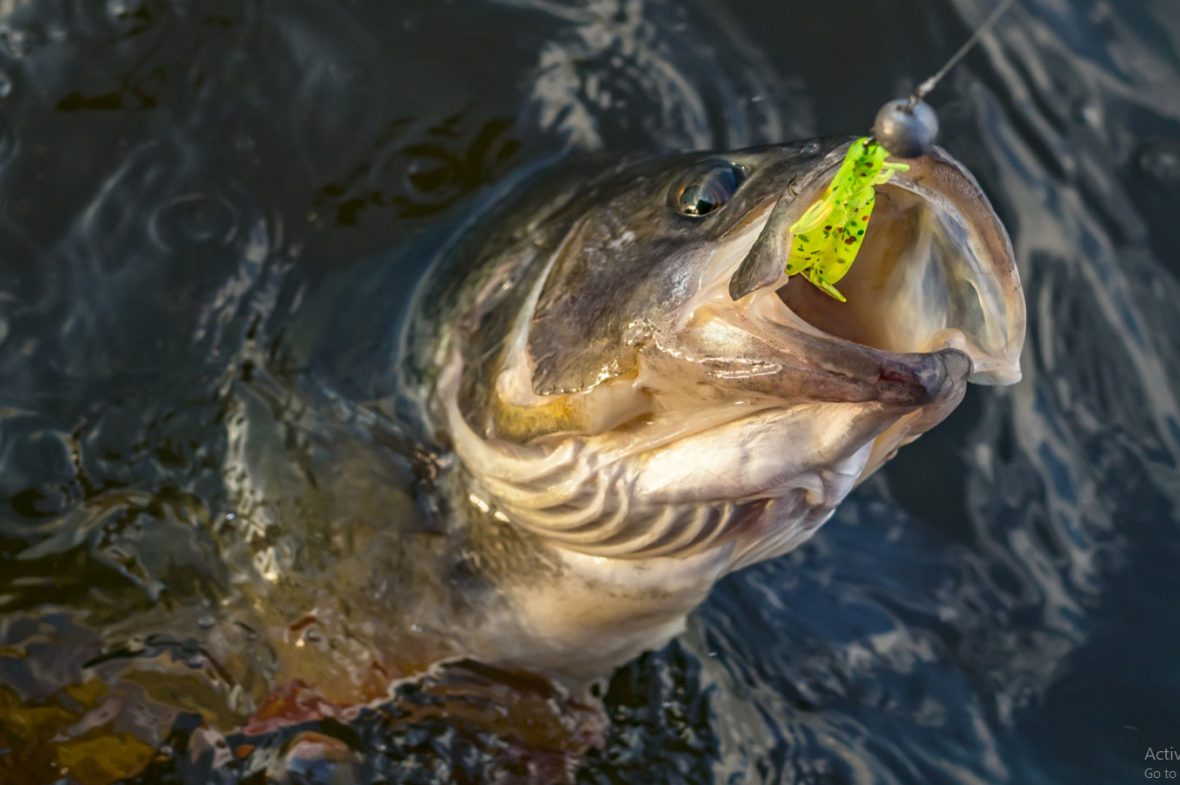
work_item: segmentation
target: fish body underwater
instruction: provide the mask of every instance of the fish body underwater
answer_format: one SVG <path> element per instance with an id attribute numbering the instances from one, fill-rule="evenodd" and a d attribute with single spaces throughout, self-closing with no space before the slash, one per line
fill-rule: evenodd
<path id="1" fill-rule="evenodd" d="M 663 155 L 610 163 L 572 164 L 524 179 L 440 253 L 401 318 L 401 355 L 390 360 L 400 380 L 397 400 L 347 406 L 328 391 L 294 383 L 261 358 L 248 378 L 233 379 L 223 475 L 233 523 L 211 524 L 235 601 L 123 614 L 97 630 L 81 615 L 64 614 L 38 635 L 42 663 L 23 676 L 28 695 L 1 693 L 23 726 L 23 766 L 70 760 L 76 780 L 98 785 L 145 767 L 178 718 L 194 717 L 202 732 L 266 734 L 314 716 L 352 717 L 359 707 L 387 701 L 394 686 L 436 673 L 440 663 L 479 663 L 511 673 L 545 675 L 577 705 L 582 688 L 623 662 L 672 638 L 715 583 L 730 572 L 787 552 L 810 538 L 854 487 L 956 408 L 968 383 L 1009 384 L 1018 380 L 1026 310 L 1007 234 L 973 178 L 942 150 L 915 161 L 881 188 L 860 256 L 841 284 L 844 305 L 784 271 L 790 226 L 822 191 L 847 149 L 848 140 L 820 140 L 723 153 Z M 69 700 L 39 714 L 21 707 L 64 694 Z M 94 746 L 122 743 L 125 759 L 96 756 Z M 163 515 L 195 514 L 180 495 Z"/>

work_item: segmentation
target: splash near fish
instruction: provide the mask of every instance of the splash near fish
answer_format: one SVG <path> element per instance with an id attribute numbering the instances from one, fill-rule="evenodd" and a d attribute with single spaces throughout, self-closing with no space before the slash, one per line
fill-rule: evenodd
<path id="1" fill-rule="evenodd" d="M 889 153 L 881 144 L 868 137 L 860 137 L 852 143 L 839 169 L 819 200 L 812 204 L 790 228 L 792 243 L 786 266 L 787 276 L 801 275 L 826 294 L 843 303 L 846 299 L 835 286 L 849 271 L 862 245 L 875 203 L 875 187 L 888 182 L 895 172 L 909 170 L 906 164 L 886 161 Z"/>

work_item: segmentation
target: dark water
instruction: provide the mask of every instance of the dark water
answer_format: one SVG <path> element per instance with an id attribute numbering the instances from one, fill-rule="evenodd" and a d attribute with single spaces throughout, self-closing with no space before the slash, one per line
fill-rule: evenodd
<path id="1" fill-rule="evenodd" d="M 397 318 L 427 258 L 514 177 L 581 147 L 611 151 L 727 147 L 863 129 L 877 106 L 935 69 L 991 6 L 979 2 L 781 2 L 679 3 L 644 0 L 267 1 L 225 0 L 0 1 L 0 754 L 0 781 L 52 782 L 60 769 L 31 739 L 75 739 L 62 750 L 125 743 L 132 760 L 112 761 L 107 778 L 152 761 L 143 782 L 343 781 L 454 781 L 552 779 L 564 764 L 437 707 L 430 683 L 414 687 L 401 705 L 304 726 L 335 742 L 331 761 L 276 764 L 292 733 L 210 739 L 189 710 L 158 749 L 136 747 L 109 716 L 74 725 L 93 694 L 49 689 L 110 652 L 129 613 L 205 626 L 207 609 L 228 598 L 253 599 L 236 578 L 282 564 L 289 540 L 272 532 L 255 551 L 239 554 L 225 475 L 236 451 L 233 421 L 251 374 L 278 373 L 331 391 L 340 412 L 391 394 Z M 605 696 L 612 729 L 578 775 L 584 782 L 985 783 L 1135 783 L 1180 766 L 1143 760 L 1148 749 L 1180 745 L 1180 411 L 1177 397 L 1180 221 L 1180 7 L 1172 0 L 1023 0 L 935 94 L 947 147 L 977 173 L 1012 233 L 1030 307 L 1022 385 L 971 391 L 960 410 L 852 496 L 818 537 L 798 552 L 726 579 L 675 643 L 618 671 Z M 515 685 L 524 713 L 570 715 L 543 683 Z M 162 641 L 126 638 L 123 649 L 166 659 L 197 655 Z M 472 672 L 472 695 L 500 677 Z"/>

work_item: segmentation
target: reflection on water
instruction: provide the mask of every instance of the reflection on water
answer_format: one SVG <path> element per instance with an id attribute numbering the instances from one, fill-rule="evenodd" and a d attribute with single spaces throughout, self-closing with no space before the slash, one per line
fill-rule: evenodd
<path id="1" fill-rule="evenodd" d="M 361 405 L 393 394 L 397 324 L 426 261 L 498 185 L 577 146 L 612 151 L 738 146 L 819 133 L 854 133 L 881 102 L 933 68 L 987 11 L 984 0 L 928 1 L 899 20 L 894 3 L 733 3 L 726 16 L 704 4 L 630 0 L 523 0 L 379 3 L 30 0 L 0 5 L 0 710 L 0 780 L 49 783 L 65 765 L 79 781 L 106 781 L 148 767 L 140 782 L 403 780 L 557 779 L 581 743 L 605 739 L 577 776 L 586 782 L 1098 782 L 1139 778 L 1144 751 L 1180 727 L 1180 677 L 1175 668 L 1180 515 L 1176 223 L 1170 214 L 1180 191 L 1180 29 L 1168 0 L 1130 4 L 1024 0 L 935 93 L 947 146 L 977 173 L 1012 232 L 1029 300 L 1030 332 L 1020 387 L 971 391 L 960 410 L 856 493 L 806 548 L 727 579 L 676 642 L 619 670 L 604 693 L 609 724 L 547 682 L 461 664 L 406 684 L 382 707 L 336 714 L 313 692 L 271 680 L 280 671 L 354 701 L 446 650 L 440 636 L 398 619 L 363 590 L 394 573 L 427 609 L 440 565 L 398 563 L 388 528 L 350 525 L 374 509 L 400 524 L 431 519 L 414 494 L 428 463 L 397 425 Z M 377 492 L 359 467 L 399 480 Z M 313 488 L 284 507 L 273 488 Z M 262 454 L 278 456 L 263 475 L 248 470 Z M 348 678 L 324 674 L 323 651 Z"/>

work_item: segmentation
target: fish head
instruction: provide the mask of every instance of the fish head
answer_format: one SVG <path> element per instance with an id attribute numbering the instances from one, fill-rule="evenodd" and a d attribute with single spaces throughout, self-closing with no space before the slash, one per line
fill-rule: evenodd
<path id="1" fill-rule="evenodd" d="M 848 302 L 836 301 L 799 276 L 784 274 L 793 223 L 822 195 L 848 149 L 848 139 L 772 146 L 723 154 L 687 154 L 622 165 L 590 177 L 551 219 L 559 225 L 502 315 L 503 331 L 452 368 L 448 412 L 458 454 L 473 477 L 473 493 L 502 516 L 557 547 L 591 557 L 633 560 L 684 559 L 706 553 L 722 573 L 785 552 L 811 536 L 846 495 L 897 451 L 945 418 L 962 399 L 967 383 L 1008 384 L 1019 381 L 1026 308 L 1008 236 L 975 179 L 942 149 L 915 160 L 876 191 L 876 202 L 859 255 L 839 285 Z"/>

